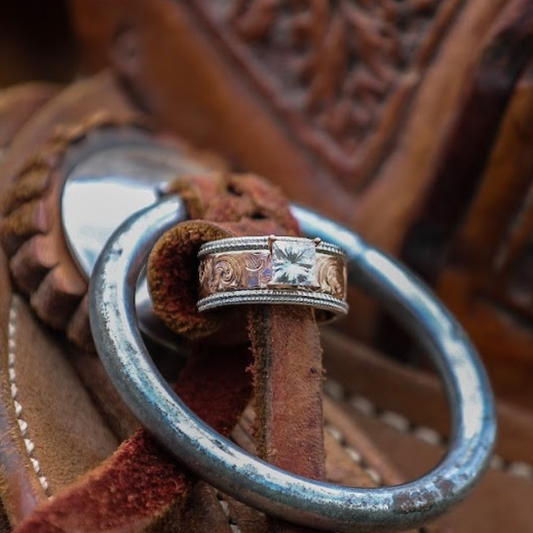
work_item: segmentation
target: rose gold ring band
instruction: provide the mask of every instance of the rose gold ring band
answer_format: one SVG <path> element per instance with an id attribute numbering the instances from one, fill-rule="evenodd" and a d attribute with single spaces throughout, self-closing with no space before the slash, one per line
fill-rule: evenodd
<path id="1" fill-rule="evenodd" d="M 204 244 L 199 251 L 199 278 L 200 284 L 198 310 L 205 311 L 229 305 L 258 304 L 285 304 L 310 306 L 318 310 L 317 319 L 324 321 L 345 315 L 349 309 L 346 300 L 347 281 L 346 256 L 341 248 L 321 241 L 295 237 L 262 236 L 221 239 Z"/>

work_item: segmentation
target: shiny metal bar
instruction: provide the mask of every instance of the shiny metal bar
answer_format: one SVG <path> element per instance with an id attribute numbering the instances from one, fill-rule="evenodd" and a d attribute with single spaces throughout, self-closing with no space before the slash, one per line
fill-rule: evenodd
<path id="1" fill-rule="evenodd" d="M 164 231 L 185 217 L 184 205 L 175 196 L 143 210 L 126 221 L 114 234 L 104 249 L 95 267 L 90 286 L 90 309 L 91 323 L 98 352 L 113 382 L 135 415 L 172 453 L 207 482 L 233 497 L 267 513 L 303 525 L 332 531 L 353 532 L 397 531 L 417 527 L 430 521 L 462 499 L 477 481 L 488 463 L 495 440 L 496 426 L 493 396 L 484 370 L 474 349 L 462 329 L 426 287 L 402 266 L 382 253 L 370 247 L 354 233 L 307 210 L 294 206 L 293 212 L 305 233 L 338 245 L 347 251 L 350 281 L 377 298 L 423 346 L 442 376 L 452 415 L 450 448 L 441 463 L 433 470 L 419 479 L 406 484 L 375 489 L 348 488 L 306 479 L 290 474 L 251 456 L 204 424 L 171 390 L 155 368 L 143 343 L 136 321 L 134 301 L 136 281 L 152 246 Z"/>

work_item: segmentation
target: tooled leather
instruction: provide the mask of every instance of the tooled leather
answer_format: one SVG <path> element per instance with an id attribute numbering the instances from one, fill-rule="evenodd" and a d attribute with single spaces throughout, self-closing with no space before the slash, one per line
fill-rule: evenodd
<path id="1" fill-rule="evenodd" d="M 303 150 L 310 152 L 351 188 L 361 184 L 379 161 L 385 146 L 397 132 L 395 125 L 403 119 L 402 110 L 418 87 L 418 77 L 410 75 L 431 64 L 433 55 L 466 2 L 456 0 L 417 2 L 330 2 L 323 0 L 311 4 L 277 0 L 232 0 L 222 2 L 204 0 L 193 3 L 167 7 L 190 15 L 189 26 L 201 25 L 203 31 L 223 52 L 222 56 L 233 68 L 234 78 L 242 78 L 263 98 L 270 114 L 279 116 Z M 139 50 L 150 48 L 150 41 L 131 31 L 122 33 L 124 43 L 113 42 L 113 31 L 126 17 L 116 7 L 95 13 L 83 2 L 71 1 L 75 24 L 87 55 L 91 54 L 92 64 L 107 64 L 106 48 L 115 48 L 113 56 L 120 72 L 135 84 L 146 83 L 144 78 L 154 74 L 148 68 L 139 68 Z M 137 20 L 135 3 L 130 1 L 129 23 L 135 28 Z M 150 27 L 161 30 L 162 24 L 152 20 Z M 97 15 L 100 19 L 97 24 L 89 24 Z M 133 49 L 134 60 L 125 52 Z M 179 27 L 179 21 L 174 20 L 175 32 Z"/>
<path id="2" fill-rule="evenodd" d="M 330 2 L 323 0 L 312 3 L 263 0 L 195 3 L 129 0 L 127 10 L 116 6 L 101 9 L 79 0 L 70 0 L 76 29 L 86 53 L 91 55 L 93 65 L 112 65 L 150 112 L 199 145 L 215 148 L 243 167 L 282 184 L 289 196 L 331 215 L 361 232 L 363 236 L 388 251 L 397 250 L 420 207 L 449 134 L 449 127 L 462 102 L 463 88 L 483 50 L 488 31 L 501 12 L 506 1 L 386 2 Z M 346 105 L 346 93 L 363 91 Z M 370 134 L 372 142 L 355 140 L 364 132 Z M 398 69 L 398 59 L 402 56 L 407 62 L 405 70 Z M 176 69 L 164 68 L 180 56 Z M 342 124 L 364 122 L 345 131 Z M 379 218 L 374 215 L 385 204 L 387 208 Z M 220 87 L 224 90 L 206 92 L 205 87 Z M 359 27 L 352 36 L 350 27 Z"/>
<path id="3" fill-rule="evenodd" d="M 402 120 L 402 110 L 417 89 L 417 84 L 405 74 L 426 67 L 461 6 L 461 0 L 391 3 L 338 2 L 318 1 L 311 5 L 280 1 L 273 3 L 268 0 L 224 1 L 201 0 L 191 5 L 191 9 L 208 31 L 213 32 L 242 70 L 244 75 L 268 101 L 273 113 L 277 113 L 290 125 L 299 141 L 351 190 L 359 189 L 374 171 L 384 147 L 396 133 L 396 124 Z"/>
<path id="4" fill-rule="evenodd" d="M 130 126 L 138 121 L 132 114 L 115 114 L 104 111 L 97 111 L 72 124 L 57 125 L 52 135 L 26 163 L 13 180 L 13 187 L 8 195 L 3 199 L 2 210 L 4 218 L 1 231 L 2 243 L 10 259 L 10 269 L 18 288 L 30 297 L 31 306 L 43 322 L 52 327 L 66 331 L 68 338 L 83 348 L 90 348 L 91 342 L 86 302 L 87 282 L 70 255 L 62 230 L 60 214 L 57 207 L 64 178 L 60 179 L 62 162 L 69 147 L 81 141 L 87 136 L 100 129 Z"/>

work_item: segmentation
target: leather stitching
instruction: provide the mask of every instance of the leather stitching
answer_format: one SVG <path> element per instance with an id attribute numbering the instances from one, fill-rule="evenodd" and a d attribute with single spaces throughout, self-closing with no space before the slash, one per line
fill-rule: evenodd
<path id="1" fill-rule="evenodd" d="M 28 425 L 23 416 L 23 411 L 16 382 L 16 357 L 17 347 L 16 343 L 17 321 L 17 299 L 13 297 L 10 305 L 8 324 L 8 376 L 10 387 L 10 391 L 17 420 L 24 443 L 27 454 L 46 496 L 50 496 L 49 485 L 46 476 L 43 474 L 40 463 L 34 455 L 35 446 L 29 435 L 28 429 Z"/>
<path id="2" fill-rule="evenodd" d="M 232 515 L 228 504 L 225 500 L 223 494 L 217 491 L 216 496 L 219 503 L 226 517 L 232 533 L 242 533 L 236 519 Z"/>
<path id="3" fill-rule="evenodd" d="M 434 446 L 444 446 L 447 442 L 446 437 L 430 427 L 418 425 L 401 414 L 393 411 L 380 409 L 367 398 L 349 393 L 341 384 L 335 381 L 329 380 L 324 387 L 325 393 L 333 399 L 346 402 L 359 413 L 370 418 L 375 418 L 396 431 L 408 434 L 427 444 Z M 521 461 L 509 461 L 496 454 L 492 458 L 490 465 L 491 469 L 504 472 L 515 477 L 528 479 L 533 481 L 533 464 Z M 334 428 L 339 434 L 338 430 Z"/>
<path id="4" fill-rule="evenodd" d="M 344 436 L 340 430 L 331 423 L 325 423 L 325 429 L 342 447 L 351 459 L 364 469 L 368 474 L 376 483 L 379 487 L 384 485 L 382 477 L 377 471 L 370 467 L 368 465 L 360 453 L 353 447 L 347 444 Z M 230 508 L 228 504 L 225 500 L 223 494 L 218 491 L 216 493 L 217 499 L 226 517 L 232 533 L 242 533 L 236 518 L 232 516 Z M 430 533 L 430 531 L 425 527 L 417 529 L 417 533 Z"/>
<path id="5" fill-rule="evenodd" d="M 353 462 L 354 462 L 362 468 L 376 484 L 378 487 L 383 486 L 383 479 L 380 473 L 369 465 L 365 460 L 360 452 L 348 444 L 344 435 L 338 428 L 328 422 L 325 426 L 325 429 L 333 439 L 337 441 Z"/>

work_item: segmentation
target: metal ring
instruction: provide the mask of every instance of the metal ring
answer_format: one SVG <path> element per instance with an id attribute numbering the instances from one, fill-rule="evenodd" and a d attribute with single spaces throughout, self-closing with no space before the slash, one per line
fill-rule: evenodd
<path id="1" fill-rule="evenodd" d="M 473 347 L 460 326 L 422 283 L 395 261 L 364 243 L 356 234 L 307 210 L 293 206 L 293 212 L 305 233 L 337 244 L 347 252 L 351 280 L 377 298 L 410 332 L 424 347 L 442 377 L 450 406 L 452 424 L 449 450 L 439 465 L 423 477 L 405 484 L 374 489 L 348 488 L 301 478 L 272 466 L 248 454 L 203 423 L 171 390 L 156 369 L 143 343 L 136 322 L 134 300 L 136 281 L 152 246 L 163 232 L 184 217 L 184 208 L 180 198 L 169 198 L 134 215 L 117 230 L 101 254 L 92 277 L 90 291 L 90 319 L 98 352 L 113 382 L 134 414 L 162 443 L 193 471 L 213 486 L 247 504 L 275 516 L 313 528 L 345 532 L 397 531 L 417 527 L 430 521 L 463 498 L 479 478 L 488 463 L 495 440 L 496 425 L 493 396 L 484 370 Z"/>
<path id="2" fill-rule="evenodd" d="M 287 304 L 314 307 L 316 319 L 321 322 L 330 321 L 349 312 L 346 300 L 346 254 L 337 246 L 316 239 L 270 235 L 272 236 L 232 237 L 204 243 L 198 252 L 199 266 L 199 292 L 198 311 L 202 312 L 230 305 L 257 304 Z"/>

